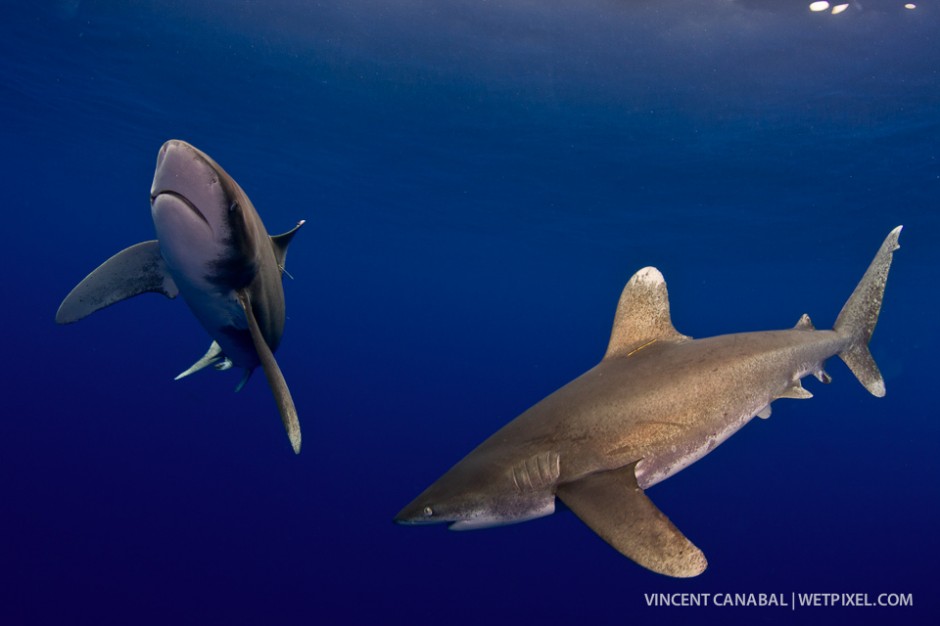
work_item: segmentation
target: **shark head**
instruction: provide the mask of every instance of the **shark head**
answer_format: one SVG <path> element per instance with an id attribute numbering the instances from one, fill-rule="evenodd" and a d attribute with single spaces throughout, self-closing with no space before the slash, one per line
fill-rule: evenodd
<path id="1" fill-rule="evenodd" d="M 433 485 L 401 511 L 395 518 L 396 523 L 410 525 L 420 525 L 442 523 L 450 524 L 450 528 L 455 530 L 493 526 L 504 523 L 493 515 L 493 504 L 485 493 L 463 492 L 448 494 Z"/>
<path id="2" fill-rule="evenodd" d="M 235 289 L 250 281 L 255 271 L 257 242 L 267 233 L 255 232 L 254 209 L 243 190 L 211 157 L 182 140 L 169 140 L 160 149 L 151 190 L 152 215 L 164 257 L 174 273 L 193 276 L 204 274 L 207 267 L 214 269 L 216 275 L 206 277 L 226 284 L 220 286 Z"/>
<path id="3" fill-rule="evenodd" d="M 232 179 L 226 175 L 219 165 L 207 155 L 193 146 L 181 140 L 168 140 L 159 150 L 151 192 L 151 204 L 155 216 L 165 213 L 180 212 L 191 218 L 195 226 L 218 233 L 227 227 L 227 214 L 236 200 L 236 190 L 232 188 Z"/>
<path id="4" fill-rule="evenodd" d="M 448 523 L 451 530 L 470 530 L 517 523 L 554 513 L 555 499 L 552 481 L 539 481 L 535 475 L 528 474 L 525 463 L 507 467 L 498 463 L 476 463 L 477 459 L 464 459 L 399 512 L 395 519 L 399 524 L 414 525 Z"/>

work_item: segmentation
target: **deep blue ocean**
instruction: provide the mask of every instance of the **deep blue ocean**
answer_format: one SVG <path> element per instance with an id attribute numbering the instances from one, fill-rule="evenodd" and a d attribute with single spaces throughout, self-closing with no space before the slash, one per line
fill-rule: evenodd
<path id="1" fill-rule="evenodd" d="M 3 339 L 0 439 L 0 624 L 911 624 L 938 623 L 937 562 L 940 557 L 940 414 L 936 405 L 940 252 L 940 6 L 935 0 L 849 0 L 844 12 L 809 11 L 809 0 L 322 0 L 37 0 L 0 6 Z M 756 420 L 704 459 L 647 493 L 708 558 L 710 567 L 698 578 L 680 581 L 651 573 L 615 552 L 566 509 L 524 524 L 471 532 L 394 525 L 395 514 L 489 434 L 602 358 L 620 291 L 636 269 L 654 264 L 668 279 L 675 328 L 694 337 L 792 327 L 804 312 L 828 329 L 888 231 L 904 225 L 871 349 L 886 379 L 886 398 L 868 395 L 838 358 L 827 363 L 832 385 L 805 380 L 815 399 L 776 401 L 770 420 Z M 64 327 L 52 321 L 61 299 L 94 267 L 120 249 L 155 236 L 147 201 L 158 149 L 167 138 L 186 139 L 215 158 L 246 190 L 273 235 L 307 219 L 287 258 L 287 326 L 277 357 L 296 402 L 305 438 L 301 455 L 292 453 L 263 375 L 235 394 L 239 373 L 207 371 L 174 383 L 211 341 L 182 301 L 146 294 Z M 781 594 L 789 603 L 800 593 L 901 594 L 914 600 L 910 607 L 652 607 L 647 594 Z"/>

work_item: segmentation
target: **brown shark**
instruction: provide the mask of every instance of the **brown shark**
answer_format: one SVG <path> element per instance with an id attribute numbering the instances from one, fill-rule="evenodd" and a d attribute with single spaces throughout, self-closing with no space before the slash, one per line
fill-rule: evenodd
<path id="1" fill-rule="evenodd" d="M 282 278 L 288 245 L 304 221 L 288 232 L 271 238 L 253 205 L 239 185 L 209 156 L 182 140 L 167 141 L 159 151 L 151 193 L 151 208 L 157 239 L 136 244 L 111 257 L 79 283 L 63 301 L 56 315 L 56 323 L 69 324 L 113 303 L 147 292 L 157 292 L 174 299 L 180 293 L 195 316 L 214 339 L 207 353 L 177 379 L 210 365 L 222 370 L 235 366 L 245 369 L 238 390 L 259 364 L 264 370 L 295 453 L 300 451 L 301 435 L 296 409 L 284 378 L 273 355 L 280 344 L 286 317 Z"/>
<path id="2" fill-rule="evenodd" d="M 831 380 L 822 367 L 827 358 L 838 355 L 870 393 L 881 398 L 885 392 L 884 381 L 867 347 L 880 312 L 885 284 L 900 232 L 900 225 L 889 234 L 860 282 L 840 313 L 832 330 L 816 330 L 806 314 L 792 329 L 727 335 L 695 340 L 676 331 L 671 321 L 666 284 L 660 272 L 651 266 L 638 271 L 628 282 L 619 301 L 609 346 L 601 363 L 539 402 L 487 439 L 401 511 L 395 521 L 407 524 L 447 522 L 456 530 L 517 523 L 553 513 L 556 496 L 602 538 L 627 557 L 650 570 L 674 577 L 695 577 L 708 566 L 704 554 L 667 519 L 644 493 L 645 489 L 668 478 L 709 453 L 754 417 L 770 417 L 770 403 L 781 398 L 811 398 L 799 381 L 810 373 L 826 384 Z"/>

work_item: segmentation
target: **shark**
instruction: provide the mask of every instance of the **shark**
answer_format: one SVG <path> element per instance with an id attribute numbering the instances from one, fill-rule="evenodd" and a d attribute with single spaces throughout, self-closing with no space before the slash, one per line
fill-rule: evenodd
<path id="1" fill-rule="evenodd" d="M 245 372 L 235 391 L 240 390 L 257 367 L 262 366 L 294 452 L 300 453 L 301 433 L 297 412 L 289 388 L 274 356 L 282 338 L 286 317 L 283 278 L 288 246 L 304 221 L 282 235 L 270 236 L 249 197 L 229 174 L 205 153 L 183 140 L 169 140 L 160 147 L 150 194 L 151 212 L 157 239 L 134 244 L 109 258 L 80 282 L 63 300 L 54 318 L 59 325 L 73 323 L 105 307 L 143 293 L 158 293 L 172 299 L 180 295 L 213 340 L 205 355 L 178 376 L 177 380 L 212 365 L 222 371 L 236 366 Z"/>
<path id="2" fill-rule="evenodd" d="M 811 374 L 824 384 L 832 381 L 823 366 L 828 358 L 838 355 L 872 396 L 885 396 L 884 380 L 868 348 L 881 309 L 884 290 L 901 227 L 891 231 L 829 330 L 817 330 L 806 314 L 791 329 L 731 334 L 695 340 L 677 331 L 672 324 L 666 283 L 660 271 L 650 266 L 640 270 L 628 281 L 619 299 L 608 348 L 600 363 L 525 411 L 480 444 L 397 514 L 395 521 L 408 525 L 447 523 L 452 530 L 476 529 L 527 521 L 554 513 L 557 498 L 614 549 L 643 567 L 666 576 L 685 578 L 699 575 L 708 567 L 704 554 L 656 506 L 644 491 L 701 459 L 756 417 L 769 418 L 774 400 L 812 398 L 800 380 Z"/>

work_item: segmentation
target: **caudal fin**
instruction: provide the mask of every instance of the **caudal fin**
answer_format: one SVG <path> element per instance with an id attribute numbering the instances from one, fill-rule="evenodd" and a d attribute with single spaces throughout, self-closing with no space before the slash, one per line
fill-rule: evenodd
<path id="1" fill-rule="evenodd" d="M 884 291 L 894 252 L 899 248 L 898 239 L 902 226 L 898 226 L 889 233 L 866 272 L 845 304 L 835 323 L 834 330 L 850 339 L 848 346 L 838 354 L 866 389 L 879 398 L 885 395 L 885 385 L 881 374 L 869 350 L 868 345 L 877 322 L 882 304 Z"/>

